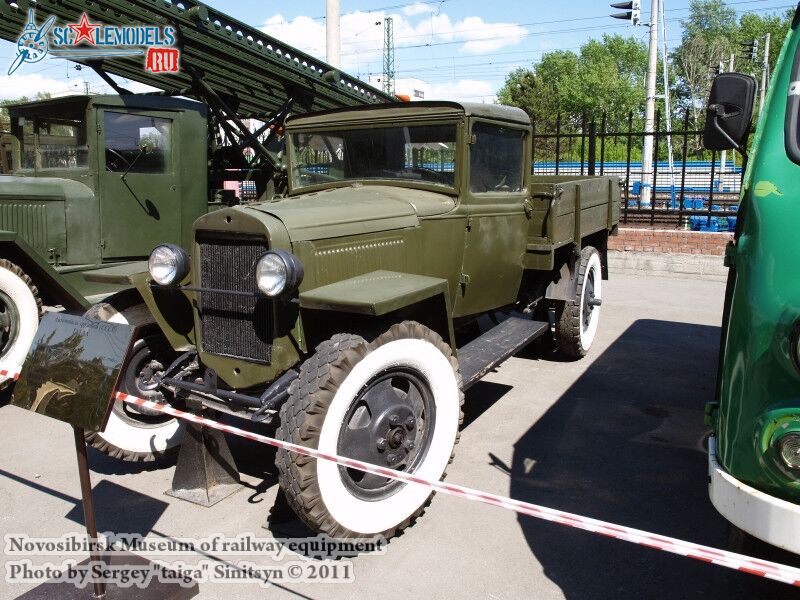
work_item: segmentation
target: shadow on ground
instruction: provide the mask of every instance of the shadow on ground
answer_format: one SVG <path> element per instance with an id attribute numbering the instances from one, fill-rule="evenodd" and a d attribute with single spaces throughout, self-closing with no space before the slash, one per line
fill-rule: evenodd
<path id="1" fill-rule="evenodd" d="M 732 546 L 729 525 L 715 511 L 707 496 L 707 459 L 703 446 L 707 431 L 703 423 L 704 403 L 713 399 L 719 338 L 719 327 L 640 319 L 624 332 L 516 444 L 512 464 L 511 497 L 686 540 L 742 552 L 747 549 Z M 530 547 L 548 577 L 561 588 L 567 599 L 638 597 L 643 598 L 797 598 L 797 591 L 784 585 L 718 567 L 520 515 L 520 524 Z M 798 558 L 764 546 L 754 550 L 764 558 L 797 565 Z"/>

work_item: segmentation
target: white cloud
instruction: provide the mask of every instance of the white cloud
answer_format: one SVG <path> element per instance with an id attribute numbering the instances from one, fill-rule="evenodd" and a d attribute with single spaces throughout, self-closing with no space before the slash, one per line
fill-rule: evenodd
<path id="1" fill-rule="evenodd" d="M 406 7 L 405 15 L 393 14 L 395 47 L 418 46 L 443 42 L 451 44 L 460 51 L 471 54 L 486 54 L 507 46 L 516 44 L 529 33 L 526 29 L 514 23 L 489 23 L 476 16 L 453 22 L 447 14 L 432 14 L 424 3 Z M 383 20 L 386 15 L 383 11 L 362 12 L 358 11 L 342 15 L 340 22 L 342 67 L 350 71 L 368 70 L 368 64 L 379 65 L 382 55 L 384 31 Z M 265 21 L 261 28 L 267 34 L 320 58 L 325 58 L 325 22 L 302 15 L 288 21 L 278 14 Z"/>
<path id="2" fill-rule="evenodd" d="M 69 79 L 62 81 L 45 77 L 40 74 L 14 74 L 10 76 L 6 75 L 0 76 L 0 99 L 16 99 L 24 96 L 33 99 L 40 92 L 44 93 L 48 92 L 53 96 L 58 96 L 70 94 L 84 94 L 85 86 L 84 79 L 79 77 Z"/>
<path id="3" fill-rule="evenodd" d="M 86 78 L 79 76 L 61 80 L 46 77 L 37 73 L 28 74 L 17 72 L 10 76 L 6 75 L 0 76 L 0 99 L 17 99 L 24 96 L 32 99 L 36 98 L 37 93 L 48 93 L 53 97 L 81 94 L 85 93 L 87 82 L 91 93 L 116 94 L 113 89 L 93 74 Z M 143 93 L 153 91 L 157 88 L 138 82 L 115 78 L 121 86 L 133 93 Z"/>
<path id="4" fill-rule="evenodd" d="M 429 13 L 433 12 L 433 8 L 430 4 L 420 3 L 409 5 L 404 7 L 403 12 L 406 16 L 412 16 Z"/>
<path id="5" fill-rule="evenodd" d="M 494 87 L 489 81 L 465 79 L 437 84 L 432 84 L 420 79 L 412 78 L 402 78 L 395 81 L 395 93 L 408 95 L 414 100 L 414 90 L 422 91 L 425 100 L 456 100 L 472 102 L 494 102 L 496 97 Z"/>

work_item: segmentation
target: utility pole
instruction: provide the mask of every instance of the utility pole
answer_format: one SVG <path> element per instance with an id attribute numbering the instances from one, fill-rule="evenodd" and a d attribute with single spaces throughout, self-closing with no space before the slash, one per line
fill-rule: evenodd
<path id="1" fill-rule="evenodd" d="M 727 151 L 722 150 L 720 154 L 720 164 L 721 162 L 720 174 L 724 175 L 726 168 Z M 728 68 L 728 72 L 734 72 L 735 54 L 732 53 L 730 56 Z M 720 61 L 720 73 L 724 73 L 724 69 L 722 67 L 723 63 Z"/>
<path id="2" fill-rule="evenodd" d="M 657 72 L 658 62 L 658 28 L 659 0 L 651 0 L 649 47 L 649 54 L 646 78 L 646 99 L 645 122 L 645 132 L 642 149 L 641 206 L 650 206 L 652 197 L 653 151 Z"/>
<path id="3" fill-rule="evenodd" d="M 384 45 L 383 68 L 383 91 L 390 95 L 394 95 L 395 61 L 394 55 L 393 28 L 393 17 L 384 17 Z"/>
<path id="4" fill-rule="evenodd" d="M 326 13 L 326 59 L 329 64 L 337 69 L 341 67 L 340 44 L 340 0 L 327 0 Z"/>
<path id="5" fill-rule="evenodd" d="M 763 109 L 765 100 L 765 94 L 769 76 L 769 65 L 770 43 L 771 35 L 768 31 L 765 38 L 765 43 L 763 55 L 762 72 L 760 92 L 759 115 Z"/>
<path id="6" fill-rule="evenodd" d="M 671 136 L 672 126 L 671 103 L 670 95 L 669 76 L 669 62 L 666 33 L 665 0 L 661 0 L 660 13 L 661 20 L 663 81 L 664 91 L 665 119 L 667 134 L 666 138 L 668 153 L 668 161 L 670 181 L 671 200 L 674 200 L 675 196 L 674 156 Z"/>

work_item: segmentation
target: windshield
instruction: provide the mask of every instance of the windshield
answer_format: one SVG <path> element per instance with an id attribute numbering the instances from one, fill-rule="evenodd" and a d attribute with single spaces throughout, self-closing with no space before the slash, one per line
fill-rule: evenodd
<path id="1" fill-rule="evenodd" d="M 293 149 L 292 189 L 335 182 L 358 180 L 395 180 L 454 188 L 455 173 L 456 125 L 451 125 L 399 126 L 364 129 L 345 129 L 332 131 L 295 133 L 291 137 Z"/>

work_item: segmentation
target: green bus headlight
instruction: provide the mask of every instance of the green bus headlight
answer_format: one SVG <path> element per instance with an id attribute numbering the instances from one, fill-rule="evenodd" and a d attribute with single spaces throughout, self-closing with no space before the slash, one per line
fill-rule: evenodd
<path id="1" fill-rule="evenodd" d="M 785 465 L 792 469 L 800 470 L 800 433 L 788 433 L 780 438 L 777 443 L 777 449 Z"/>

